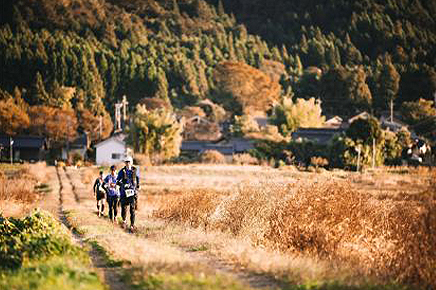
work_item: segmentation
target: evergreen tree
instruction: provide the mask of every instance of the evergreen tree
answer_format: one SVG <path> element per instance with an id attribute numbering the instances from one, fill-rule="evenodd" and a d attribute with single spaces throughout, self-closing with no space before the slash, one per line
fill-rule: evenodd
<path id="1" fill-rule="evenodd" d="M 169 101 L 168 90 L 168 83 L 165 72 L 161 69 L 159 69 L 159 70 L 156 81 L 157 81 L 157 86 L 156 97 L 162 99 L 166 101 Z"/>
<path id="2" fill-rule="evenodd" d="M 50 103 L 50 99 L 49 95 L 46 91 L 43 79 L 40 73 L 38 71 L 36 74 L 34 86 L 32 92 L 32 103 L 41 105 Z"/>
<path id="3" fill-rule="evenodd" d="M 223 16 L 225 15 L 225 11 L 222 1 L 223 0 L 219 0 L 218 3 L 218 9 L 217 7 L 218 16 L 222 17 Z"/>
<path id="4" fill-rule="evenodd" d="M 377 105 L 382 108 L 388 108 L 391 103 L 392 105 L 397 96 L 399 88 L 400 76 L 395 67 L 392 63 L 390 57 L 386 56 L 381 72 L 379 82 L 379 88 L 377 96 Z"/>
<path id="5" fill-rule="evenodd" d="M 348 91 L 350 100 L 353 106 L 362 110 L 369 110 L 371 106 L 372 102 L 372 96 L 368 86 L 365 81 L 366 80 L 366 76 L 365 72 L 362 67 L 358 67 L 353 71 L 349 75 L 347 87 L 348 85 Z"/>

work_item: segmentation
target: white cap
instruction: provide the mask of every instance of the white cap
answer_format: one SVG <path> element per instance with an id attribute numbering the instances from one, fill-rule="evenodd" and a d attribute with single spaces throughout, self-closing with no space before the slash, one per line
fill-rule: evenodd
<path id="1" fill-rule="evenodd" d="M 126 156 L 124 160 L 126 162 L 134 163 L 133 162 L 133 160 L 131 156 Z"/>

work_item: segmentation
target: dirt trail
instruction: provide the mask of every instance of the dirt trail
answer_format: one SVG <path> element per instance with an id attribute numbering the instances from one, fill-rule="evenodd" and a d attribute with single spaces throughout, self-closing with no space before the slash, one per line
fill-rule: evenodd
<path id="1" fill-rule="evenodd" d="M 67 219 L 64 207 L 64 199 L 71 199 L 72 194 L 76 203 L 80 203 L 80 198 L 76 192 L 75 187 L 65 169 L 63 171 L 56 167 L 56 172 L 59 184 L 59 197 L 58 216 L 61 222 L 70 230 L 75 241 L 82 246 L 87 246 L 83 237 L 76 232 Z M 119 269 L 107 265 L 107 262 L 100 251 L 93 246 L 91 248 L 88 253 L 92 261 L 93 266 L 96 270 L 99 277 L 103 279 L 106 284 L 112 290 L 121 290 L 130 289 L 127 285 L 123 283 L 119 274 Z"/>
<path id="2" fill-rule="evenodd" d="M 234 267 L 235 265 L 223 260 L 217 258 L 205 252 L 199 251 L 191 252 L 193 251 L 187 251 L 191 259 L 195 260 L 212 268 L 216 271 L 220 273 L 225 275 L 229 275 L 247 285 L 253 288 L 258 289 L 280 289 L 285 287 L 287 285 L 284 285 L 272 277 L 265 274 L 257 274 L 242 270 Z"/>
<path id="3" fill-rule="evenodd" d="M 124 239 L 126 243 L 135 244 L 131 247 L 141 247 L 147 251 L 147 245 L 162 248 L 162 252 L 168 251 L 168 247 L 176 255 L 182 255 L 184 260 L 191 264 L 195 265 L 199 272 L 203 272 L 203 268 L 211 269 L 216 273 L 224 276 L 228 276 L 254 289 L 280 289 L 284 286 L 272 277 L 266 274 L 257 274 L 247 271 L 236 265 L 220 259 L 204 251 L 191 251 L 173 244 L 169 245 L 165 245 L 159 240 L 155 240 L 153 236 L 148 236 L 144 231 L 142 225 L 153 223 L 149 218 L 149 213 L 138 210 L 137 215 L 138 231 L 135 235 L 122 233 L 118 227 L 114 227 L 112 232 L 100 233 L 90 233 L 88 237 L 89 238 L 102 240 L 101 246 L 108 245 L 116 236 L 119 239 Z M 88 192 L 90 189 L 85 187 L 81 180 L 80 175 L 72 169 L 67 169 L 64 176 L 59 177 L 69 179 L 63 182 L 71 186 L 76 201 L 82 201 L 81 205 L 81 210 L 86 210 L 88 213 L 93 211 L 95 207 L 90 207 L 93 203 Z M 93 221 L 88 220 L 88 222 L 98 224 L 99 227 L 111 227 L 109 220 L 100 218 L 92 217 Z M 152 262 L 152 258 L 142 254 L 140 258 L 142 263 Z M 121 249 L 105 249 L 111 253 L 117 252 L 122 253 Z M 97 256 L 94 262 L 98 265 L 99 261 Z M 125 255 L 122 259 L 128 259 Z M 108 285 L 112 282 L 108 280 Z M 161 249 L 156 248 L 157 252 Z M 76 202 L 77 206 L 80 203 Z"/>

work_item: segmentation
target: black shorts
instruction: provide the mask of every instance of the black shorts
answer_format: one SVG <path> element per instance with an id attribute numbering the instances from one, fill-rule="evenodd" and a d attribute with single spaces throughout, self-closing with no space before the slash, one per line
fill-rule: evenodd
<path id="1" fill-rule="evenodd" d="M 100 191 L 98 191 L 96 195 L 96 197 L 97 201 L 98 201 L 105 198 L 105 193 Z"/>

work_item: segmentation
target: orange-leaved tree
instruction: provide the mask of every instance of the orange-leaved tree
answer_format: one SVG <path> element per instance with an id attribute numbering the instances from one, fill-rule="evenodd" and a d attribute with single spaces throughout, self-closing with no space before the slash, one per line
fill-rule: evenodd
<path id="1" fill-rule="evenodd" d="M 47 137 L 48 141 L 58 144 L 62 144 L 68 141 L 72 141 L 77 135 L 78 122 L 74 110 L 70 108 L 57 108 L 45 106 L 33 106 L 29 108 L 29 114 L 31 122 L 30 129 L 31 133 L 38 135 Z"/>
<path id="2" fill-rule="evenodd" d="M 1 100 L 0 101 L 0 132 L 10 136 L 16 135 L 29 126 L 29 117 L 25 109 L 21 106 L 11 97 Z"/>
<path id="3" fill-rule="evenodd" d="M 219 64 L 215 69 L 214 74 L 214 79 L 218 90 L 215 102 L 223 104 L 226 109 L 235 110 L 235 107 L 239 107 L 243 112 L 248 114 L 259 111 L 265 112 L 280 98 L 281 88 L 277 80 L 273 80 L 266 74 L 260 70 L 240 62 L 231 62 L 227 61 Z"/>

